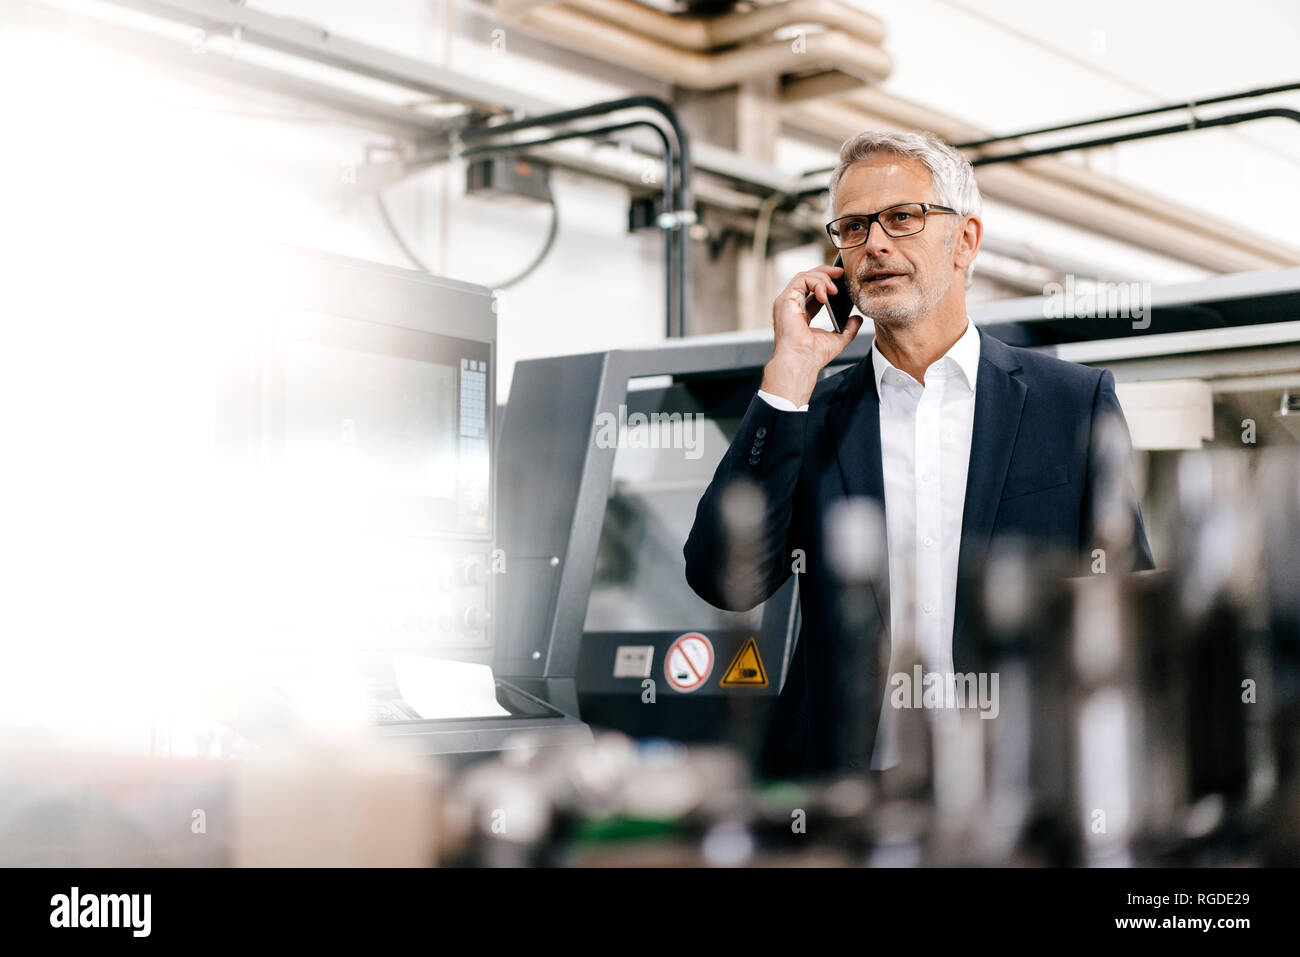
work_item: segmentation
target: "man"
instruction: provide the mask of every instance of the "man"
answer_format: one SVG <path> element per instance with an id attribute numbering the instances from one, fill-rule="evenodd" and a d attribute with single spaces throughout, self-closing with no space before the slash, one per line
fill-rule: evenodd
<path id="1" fill-rule="evenodd" d="M 685 550 L 687 579 L 696 592 L 717 607 L 745 611 L 770 596 L 798 571 L 802 628 L 768 732 L 762 770 L 773 775 L 812 775 L 861 768 L 888 769 L 899 762 L 898 713 L 889 703 L 880 663 L 888 660 L 888 675 L 910 672 L 914 660 L 943 675 L 969 672 L 977 660 L 964 624 L 964 581 L 983 562 L 994 537 L 1013 536 L 1037 548 L 1066 551 L 1111 573 L 1154 567 L 1131 477 L 1131 445 L 1109 373 L 1004 344 L 976 328 L 966 314 L 965 293 L 982 236 L 981 203 L 972 168 L 962 156 L 929 134 L 866 132 L 845 142 L 831 182 L 831 241 L 840 249 L 851 298 L 876 329 L 870 355 L 845 371 L 820 379 L 821 372 L 855 338 L 863 320 L 854 314 L 840 333 L 812 328 L 809 322 L 832 293 L 840 268 L 822 265 L 794 276 L 774 302 L 774 349 L 758 391 L 701 502 Z"/>

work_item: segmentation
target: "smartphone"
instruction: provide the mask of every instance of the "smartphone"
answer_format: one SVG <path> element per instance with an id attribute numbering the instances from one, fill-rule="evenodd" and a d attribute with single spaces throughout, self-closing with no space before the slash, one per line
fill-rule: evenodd
<path id="1" fill-rule="evenodd" d="M 854 303 L 849 292 L 847 278 L 847 271 L 843 271 L 835 281 L 835 291 L 829 298 L 829 312 L 832 325 L 836 332 L 842 332 L 854 307 Z M 815 315 L 816 309 L 820 308 L 821 304 L 814 294 L 806 298 L 805 309 L 811 315 Z M 832 265 L 843 268 L 842 255 L 837 255 Z"/>

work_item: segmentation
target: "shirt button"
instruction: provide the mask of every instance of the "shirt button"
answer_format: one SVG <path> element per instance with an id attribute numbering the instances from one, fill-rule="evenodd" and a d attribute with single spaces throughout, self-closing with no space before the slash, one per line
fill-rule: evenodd
<path id="1" fill-rule="evenodd" d="M 934 543 L 934 539 L 928 536 L 923 539 L 924 546 L 928 548 L 933 547 Z"/>
<path id="2" fill-rule="evenodd" d="M 934 607 L 932 603 L 926 602 L 923 607 L 924 614 L 930 614 L 934 612 Z"/>
<path id="3" fill-rule="evenodd" d="M 931 481 L 931 477 L 930 473 L 923 473 L 920 477 L 921 484 L 927 484 Z"/>

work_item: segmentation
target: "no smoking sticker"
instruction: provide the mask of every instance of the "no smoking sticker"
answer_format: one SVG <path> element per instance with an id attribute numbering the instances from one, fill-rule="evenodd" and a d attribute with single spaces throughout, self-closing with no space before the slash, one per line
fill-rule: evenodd
<path id="1" fill-rule="evenodd" d="M 678 637 L 668 649 L 664 665 L 665 677 L 671 687 L 679 692 L 686 693 L 698 690 L 706 681 L 712 672 L 714 663 L 714 649 L 708 638 L 699 633 L 687 633 Z"/>

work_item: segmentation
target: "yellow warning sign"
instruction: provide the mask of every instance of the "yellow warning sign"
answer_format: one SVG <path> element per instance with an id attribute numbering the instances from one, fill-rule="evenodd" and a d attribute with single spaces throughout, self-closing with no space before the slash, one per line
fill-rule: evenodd
<path id="1" fill-rule="evenodd" d="M 751 687 L 766 687 L 768 682 L 755 639 L 750 637 L 734 658 L 720 682 L 720 687 L 746 686 Z"/>

